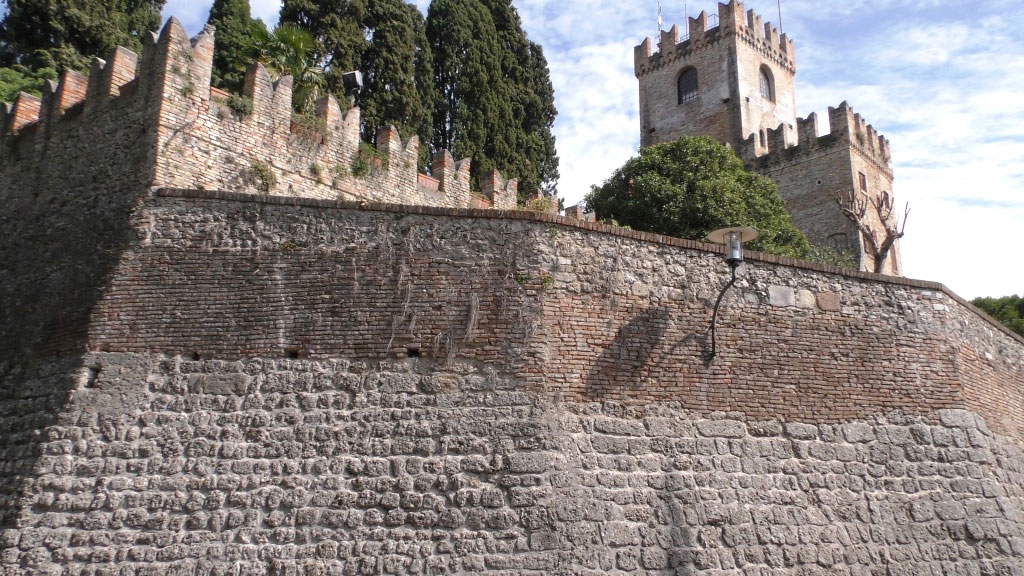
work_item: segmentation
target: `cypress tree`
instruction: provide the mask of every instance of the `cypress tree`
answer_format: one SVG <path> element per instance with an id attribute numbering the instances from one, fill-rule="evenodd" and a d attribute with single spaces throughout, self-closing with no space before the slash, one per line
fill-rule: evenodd
<path id="1" fill-rule="evenodd" d="M 429 48 L 426 44 L 424 19 L 416 7 L 401 0 L 370 0 L 365 27 L 370 40 L 361 59 L 365 80 L 365 87 L 359 99 L 366 137 L 371 137 L 381 128 L 394 124 L 405 135 L 418 134 L 426 152 L 430 141 L 433 100 L 432 67 Z"/>
<path id="2" fill-rule="evenodd" d="M 407 137 L 415 133 L 421 138 L 424 164 L 429 157 L 435 97 L 433 65 L 423 17 L 415 6 L 402 0 L 284 0 L 281 12 L 281 22 L 294 24 L 310 31 L 316 40 L 315 58 L 326 70 L 326 88 L 344 102 L 346 98 L 340 75 L 351 70 L 361 70 L 364 74 L 364 88 L 356 100 L 362 111 L 364 138 L 371 139 L 379 128 L 394 125 Z"/>
<path id="3" fill-rule="evenodd" d="M 497 33 L 490 11 L 478 0 L 433 0 L 427 18 L 427 34 L 434 60 L 435 80 L 439 96 L 434 116 L 433 144 L 435 149 L 447 148 L 457 157 L 472 157 L 475 176 L 494 167 L 504 168 L 510 176 L 517 176 L 508 169 L 514 144 L 510 135 L 512 124 L 512 109 L 502 68 L 502 52 Z"/>
<path id="4" fill-rule="evenodd" d="M 507 176 L 519 178 L 524 197 L 540 191 L 553 195 L 558 173 L 554 138 L 551 130 L 555 117 L 554 97 L 546 62 L 540 46 L 528 40 L 516 10 L 508 0 L 434 0 L 428 13 L 427 28 L 435 61 L 435 75 L 439 93 L 443 95 L 435 110 L 435 146 L 451 148 L 456 155 L 473 157 L 476 174 L 496 166 Z"/>
<path id="5" fill-rule="evenodd" d="M 309 31 L 316 41 L 313 57 L 316 63 L 326 71 L 326 80 L 329 91 L 340 95 L 343 91 L 341 77 L 346 72 L 358 69 L 367 46 L 364 24 L 367 12 L 367 0 L 284 0 L 280 13 L 280 22 L 291 24 Z"/>
<path id="6" fill-rule="evenodd" d="M 245 76 L 249 66 L 256 59 L 257 51 L 254 41 L 253 28 L 257 26 L 265 27 L 261 21 L 251 17 L 249 0 L 215 0 L 209 14 L 208 23 L 216 28 L 216 50 L 214 55 L 213 86 L 234 92 L 240 92 L 244 84 Z"/>
<path id="7" fill-rule="evenodd" d="M 159 27 L 164 0 L 78 0 L 71 2 L 64 0 L 7 0 L 7 13 L 0 27 L 0 40 L 3 62 L 8 65 L 19 63 L 34 68 L 85 69 L 91 56 L 105 57 L 120 45 L 140 52 L 142 35 Z"/>

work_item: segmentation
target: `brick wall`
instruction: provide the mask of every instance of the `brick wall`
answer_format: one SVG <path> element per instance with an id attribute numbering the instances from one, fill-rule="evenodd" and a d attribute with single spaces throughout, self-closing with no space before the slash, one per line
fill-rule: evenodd
<path id="1" fill-rule="evenodd" d="M 933 285 L 881 282 L 755 261 L 746 266 L 721 315 L 719 356 L 711 366 L 703 364 L 710 307 L 728 271 L 718 255 L 682 246 L 586 231 L 594 223 L 549 226 L 531 221 L 448 217 L 425 208 L 379 212 L 242 197 L 168 191 L 147 202 L 135 218 L 143 227 L 141 244 L 122 258 L 120 272 L 93 313 L 89 345 L 94 350 L 198 354 L 202 357 L 280 356 L 296 348 L 309 357 L 383 358 L 415 346 L 421 358 L 468 358 L 516 375 L 547 390 L 581 400 L 678 400 L 695 410 L 743 410 L 752 416 L 837 421 L 897 409 L 923 412 L 964 406 L 959 354 L 992 355 L 990 370 L 1012 391 L 1021 387 L 1019 343 Z M 1000 429 L 1009 432 L 1024 431 L 1024 418 L 1015 418 Z"/>
<path id="2" fill-rule="evenodd" d="M 439 151 L 430 168 L 437 187 L 421 186 L 420 144 L 415 136 L 404 140 L 394 128 L 382 130 L 375 138 L 375 151 L 360 139 L 359 109 L 344 110 L 332 96 L 321 101 L 313 117 L 292 113 L 292 79 L 286 76 L 274 81 L 262 65 L 252 65 L 242 95 L 231 95 L 210 86 L 214 48 L 214 32 L 208 29 L 190 41 L 179 22 L 171 18 L 158 37 L 147 37 L 143 56 L 119 47 L 107 62 L 98 59 L 87 79 L 71 72 L 48 88 L 42 102 L 24 94 L 4 116 L 4 155 L 0 170 L 8 180 L 32 180 L 36 186 L 63 186 L 66 173 L 94 173 L 96 163 L 107 164 L 146 185 L 209 189 L 228 189 L 262 194 L 459 207 L 471 206 L 468 158 L 455 164 L 447 151 Z M 516 207 L 517 183 L 494 172 L 486 174 L 474 205 L 504 209 Z M 130 143 L 138 146 L 149 161 L 131 163 L 119 150 Z M 57 180 L 41 182 L 36 174 L 40 163 L 48 164 Z M 46 156 L 51 148 L 70 150 L 58 163 Z M 73 147 L 84 140 L 91 144 L 87 149 Z M 144 143 L 132 137 L 136 133 L 145 135 Z"/>

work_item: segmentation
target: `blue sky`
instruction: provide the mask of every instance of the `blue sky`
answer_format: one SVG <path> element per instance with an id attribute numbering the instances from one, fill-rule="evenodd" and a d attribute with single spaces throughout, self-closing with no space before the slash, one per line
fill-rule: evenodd
<path id="1" fill-rule="evenodd" d="M 1024 225 L 1024 9 L 1018 0 L 783 0 L 783 28 L 797 44 L 797 106 L 800 117 L 815 111 L 825 116 L 827 107 L 846 100 L 891 141 L 898 202 L 910 201 L 912 213 L 902 245 L 905 273 L 910 277 L 941 281 L 964 297 L 1024 293 L 1024 240 L 1019 236 Z M 530 37 L 544 46 L 552 74 L 559 116 L 555 127 L 561 164 L 560 194 L 570 206 L 636 152 L 639 142 L 636 81 L 632 73 L 632 47 L 657 32 L 657 1 L 611 2 L 604 0 L 523 0 L 515 2 Z M 164 13 L 180 18 L 192 34 L 201 30 L 211 1 L 169 0 Z M 277 0 L 252 0 L 254 14 L 273 24 L 280 4 Z M 684 1 L 663 3 L 665 27 L 684 21 Z M 777 23 L 776 0 L 751 0 L 744 4 Z M 686 1 L 690 16 L 703 9 L 716 13 L 717 2 Z M 416 2 L 424 12 L 429 0 Z"/>

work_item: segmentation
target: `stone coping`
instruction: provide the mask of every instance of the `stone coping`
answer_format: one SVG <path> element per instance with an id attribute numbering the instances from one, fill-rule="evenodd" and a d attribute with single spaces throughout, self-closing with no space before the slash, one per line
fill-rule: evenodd
<path id="1" fill-rule="evenodd" d="M 397 213 L 419 215 L 511 220 L 553 224 L 646 242 L 724 255 L 724 247 L 710 243 L 633 230 L 596 222 L 583 221 L 558 215 L 529 211 L 468 208 L 454 208 L 361 201 L 329 200 L 290 196 L 262 195 L 222 191 L 172 188 L 157 188 L 152 194 L 157 197 L 252 202 L 285 206 L 310 207 Z M 748 260 L 791 267 L 850 278 L 942 292 L 1023 346 L 1024 336 L 1019 335 L 939 282 L 914 279 L 867 272 L 846 270 L 833 266 L 756 251 L 745 251 L 744 255 Z"/>

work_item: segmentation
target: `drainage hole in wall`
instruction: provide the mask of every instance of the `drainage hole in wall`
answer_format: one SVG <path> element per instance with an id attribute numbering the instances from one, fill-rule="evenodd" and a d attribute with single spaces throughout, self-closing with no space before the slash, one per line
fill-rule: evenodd
<path id="1" fill-rule="evenodd" d="M 84 375 L 83 388 L 89 389 L 96 388 L 96 383 L 101 370 L 99 365 L 87 367 Z"/>
<path id="2" fill-rule="evenodd" d="M 301 348 L 294 347 L 292 348 L 287 348 L 285 351 L 286 358 L 291 359 L 299 359 L 301 356 Z"/>
<path id="3" fill-rule="evenodd" d="M 421 351 L 419 346 L 406 346 L 406 351 L 407 357 L 412 358 L 417 358 L 421 357 Z"/>

